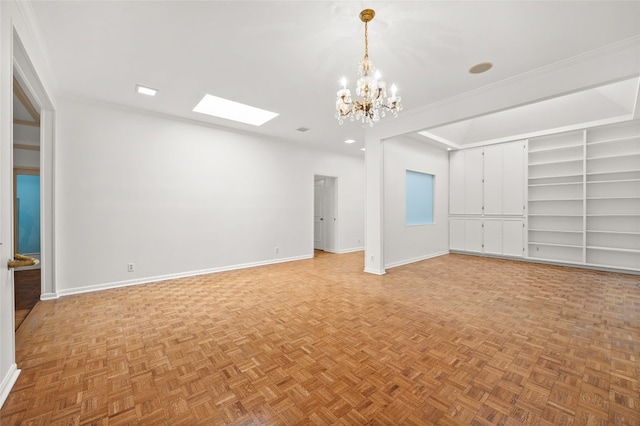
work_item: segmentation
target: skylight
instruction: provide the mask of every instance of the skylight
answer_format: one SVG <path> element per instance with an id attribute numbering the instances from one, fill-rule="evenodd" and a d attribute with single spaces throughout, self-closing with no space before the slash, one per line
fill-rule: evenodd
<path id="1" fill-rule="evenodd" d="M 157 92 L 157 89 L 155 89 L 147 87 L 140 85 L 136 85 L 136 92 L 147 95 L 151 96 L 155 96 Z"/>
<path id="2" fill-rule="evenodd" d="M 279 115 L 279 114 L 229 100 L 206 94 L 192 111 L 216 117 L 258 126 L 263 124 Z"/>

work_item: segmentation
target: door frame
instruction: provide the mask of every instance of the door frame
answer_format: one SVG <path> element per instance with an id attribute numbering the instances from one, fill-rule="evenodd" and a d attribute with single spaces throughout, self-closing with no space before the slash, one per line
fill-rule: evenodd
<path id="1" fill-rule="evenodd" d="M 324 208 L 323 217 L 325 218 L 324 225 L 324 246 L 323 251 L 333 253 L 338 253 L 339 242 L 338 237 L 339 233 L 338 206 L 338 178 L 333 176 L 321 175 L 314 175 L 313 186 L 314 196 L 313 214 L 315 217 L 315 183 L 320 180 L 324 180 L 323 190 Z M 315 227 L 315 222 L 312 216 L 311 226 L 312 224 L 312 235 L 314 235 Z M 315 250 L 314 238 L 312 238 L 312 250 Z"/>
<path id="2" fill-rule="evenodd" d="M 41 210 L 40 222 L 41 226 L 41 300 L 58 299 L 56 291 L 54 251 L 55 247 L 54 216 L 55 197 L 54 190 L 55 119 L 55 108 L 22 43 L 14 28 L 13 35 L 13 63 L 11 80 L 15 77 L 25 93 L 31 95 L 36 104 L 34 106 L 40 114 L 40 170 L 41 190 L 40 194 Z M 11 140 L 13 143 L 13 129 L 11 129 Z M 13 124 L 13 112 L 10 119 Z"/>

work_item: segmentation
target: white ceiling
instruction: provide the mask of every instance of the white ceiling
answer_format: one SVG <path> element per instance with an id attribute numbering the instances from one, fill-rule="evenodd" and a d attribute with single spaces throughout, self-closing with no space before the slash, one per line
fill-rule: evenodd
<path id="1" fill-rule="evenodd" d="M 357 123 L 338 124 L 334 117 L 335 95 L 343 75 L 353 84 L 364 48 L 363 25 L 357 16 L 363 8 L 374 8 L 377 16 L 369 25 L 369 54 L 389 84 L 397 83 L 406 112 L 495 83 L 640 35 L 640 2 L 634 1 L 289 1 L 48 1 L 30 2 L 54 79 L 56 95 L 84 98 L 257 133 L 360 156 L 364 129 Z M 206 93 L 280 113 L 275 119 L 257 128 L 195 113 L 192 109 Z M 495 66 L 485 74 L 473 75 L 467 72 L 471 66 L 489 60 Z M 134 92 L 136 83 L 159 89 L 157 97 L 144 96 Z M 358 142 L 347 146 L 343 140 L 352 138 Z M 296 132 L 299 127 L 310 128 L 306 133 Z"/>

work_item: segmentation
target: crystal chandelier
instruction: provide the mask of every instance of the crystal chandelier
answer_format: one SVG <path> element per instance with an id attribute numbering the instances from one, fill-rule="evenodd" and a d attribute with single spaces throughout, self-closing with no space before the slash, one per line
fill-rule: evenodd
<path id="1" fill-rule="evenodd" d="M 364 37 L 365 43 L 365 52 L 363 60 L 359 63 L 359 77 L 357 81 L 356 94 L 362 99 L 358 100 L 352 99 L 350 90 L 346 88 L 346 78 L 341 79 L 342 88 L 337 92 L 336 109 L 336 117 L 341 125 L 347 117 L 350 121 L 359 120 L 363 123 L 368 123 L 371 127 L 385 115 L 387 110 L 395 116 L 402 110 L 401 99 L 397 94 L 396 85 L 391 85 L 391 96 L 387 98 L 386 83 L 380 79 L 380 75 L 369 58 L 368 53 L 368 22 L 374 18 L 375 12 L 371 9 L 361 10 L 359 17 L 365 25 Z"/>

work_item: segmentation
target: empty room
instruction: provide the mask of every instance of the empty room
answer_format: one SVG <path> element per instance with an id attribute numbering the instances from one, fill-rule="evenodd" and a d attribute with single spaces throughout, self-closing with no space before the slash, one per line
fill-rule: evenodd
<path id="1" fill-rule="evenodd" d="M 0 425 L 360 425 L 640 425 L 640 2 L 636 1 L 38 1 L 2 0 L 0 10 Z"/>

